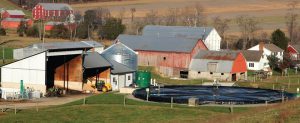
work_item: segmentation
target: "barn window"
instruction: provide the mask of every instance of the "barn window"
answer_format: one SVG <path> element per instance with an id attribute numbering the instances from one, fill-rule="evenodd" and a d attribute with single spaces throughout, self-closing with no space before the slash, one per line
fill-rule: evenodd
<path id="1" fill-rule="evenodd" d="M 199 72 L 198 70 L 198 74 L 201 74 L 200 70 Z"/>
<path id="2" fill-rule="evenodd" d="M 210 74 L 213 74 L 213 72 L 210 72 Z"/>
<path id="3" fill-rule="evenodd" d="M 166 60 L 166 57 L 163 57 L 163 60 Z"/>
<path id="4" fill-rule="evenodd" d="M 113 77 L 113 82 L 117 82 L 116 77 Z"/>
<path id="5" fill-rule="evenodd" d="M 217 62 L 209 62 L 207 65 L 208 71 L 212 72 L 216 72 L 217 68 Z"/>
<path id="6" fill-rule="evenodd" d="M 249 67 L 254 67 L 254 63 L 249 63 Z"/>
<path id="7" fill-rule="evenodd" d="M 221 75 L 224 75 L 224 73 L 221 73 Z"/>
<path id="8" fill-rule="evenodd" d="M 131 80 L 131 76 L 128 76 L 128 80 Z"/>

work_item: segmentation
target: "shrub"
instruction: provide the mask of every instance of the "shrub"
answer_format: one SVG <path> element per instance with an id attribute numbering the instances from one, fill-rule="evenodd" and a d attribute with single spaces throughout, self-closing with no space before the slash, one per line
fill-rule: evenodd
<path id="1" fill-rule="evenodd" d="M 0 28 L 0 34 L 1 36 L 5 36 L 6 34 L 6 30 L 4 28 Z"/>
<path id="2" fill-rule="evenodd" d="M 27 28 L 25 32 L 27 36 L 32 37 L 39 37 L 39 30 L 37 26 L 35 25 L 29 28 Z"/>

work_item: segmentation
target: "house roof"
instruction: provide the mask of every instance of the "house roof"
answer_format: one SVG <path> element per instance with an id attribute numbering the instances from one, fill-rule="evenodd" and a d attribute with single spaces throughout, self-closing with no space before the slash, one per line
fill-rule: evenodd
<path id="1" fill-rule="evenodd" d="M 280 52 L 284 51 L 284 50 L 273 44 L 264 44 L 264 47 L 269 50 L 273 52 Z"/>
<path id="2" fill-rule="evenodd" d="M 292 45 L 291 46 L 298 52 L 300 52 L 300 44 L 294 44 Z"/>
<path id="3" fill-rule="evenodd" d="M 25 13 L 21 10 L 6 10 L 6 12 L 7 12 L 11 15 L 25 15 Z"/>
<path id="4" fill-rule="evenodd" d="M 201 50 L 192 58 L 195 59 L 204 59 L 217 60 L 230 61 L 234 61 L 238 55 L 240 53 L 236 51 L 213 51 Z"/>
<path id="5" fill-rule="evenodd" d="M 39 3 L 39 5 L 43 6 L 45 10 L 73 10 L 71 6 L 69 4 L 61 3 Z"/>
<path id="6" fill-rule="evenodd" d="M 31 19 L 18 18 L 6 18 L 1 21 L 11 21 L 18 22 L 25 21 L 29 21 Z"/>
<path id="7" fill-rule="evenodd" d="M 197 27 L 179 26 L 166 26 L 152 25 L 148 25 L 144 27 L 143 31 L 143 35 L 146 36 L 153 36 L 158 37 L 156 36 L 163 37 L 177 37 L 186 38 L 201 39 L 205 40 L 209 34 L 214 28 L 210 27 Z"/>
<path id="8" fill-rule="evenodd" d="M 196 44 L 197 44 L 198 40 L 192 39 L 183 38 L 167 37 L 146 36 L 129 35 L 119 35 L 117 39 L 118 40 L 130 48 L 134 50 L 138 50 L 155 51 L 174 52 L 184 52 L 188 53 L 192 51 Z"/>
<path id="9" fill-rule="evenodd" d="M 123 64 L 117 62 L 113 60 L 109 60 L 109 61 L 112 65 L 112 68 L 111 73 L 116 74 L 125 73 L 129 73 L 134 72 L 136 71 L 128 67 Z"/>
<path id="10" fill-rule="evenodd" d="M 262 51 L 246 50 L 242 50 L 241 52 L 245 58 L 247 62 L 248 61 L 253 61 L 257 62 L 260 61 L 261 57 L 262 57 L 263 53 Z"/>
<path id="11" fill-rule="evenodd" d="M 84 55 L 83 67 L 87 69 L 96 68 L 111 67 L 110 61 L 109 63 L 102 55 L 101 55 L 97 52 L 88 52 L 88 53 Z"/>
<path id="12" fill-rule="evenodd" d="M 102 47 L 104 46 L 100 43 L 95 41 L 80 41 L 78 42 L 57 42 L 41 43 L 34 44 L 28 47 L 31 48 L 35 48 L 42 49 L 55 50 L 72 49 L 90 48 L 97 47 Z"/>

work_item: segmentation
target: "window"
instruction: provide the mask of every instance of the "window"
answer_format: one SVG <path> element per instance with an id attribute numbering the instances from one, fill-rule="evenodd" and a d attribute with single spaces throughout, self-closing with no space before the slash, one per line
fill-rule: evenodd
<path id="1" fill-rule="evenodd" d="M 126 77 L 129 79 L 127 80 L 131 80 L 131 76 Z"/>
<path id="2" fill-rule="evenodd" d="M 210 72 L 210 74 L 213 74 L 213 72 Z"/>
<path id="3" fill-rule="evenodd" d="M 163 60 L 166 60 L 166 57 L 163 57 Z"/>
<path id="4" fill-rule="evenodd" d="M 224 73 L 221 73 L 221 75 L 224 75 Z"/>
<path id="5" fill-rule="evenodd" d="M 198 74 L 201 74 L 200 70 L 199 72 L 198 70 Z"/>
<path id="6" fill-rule="evenodd" d="M 116 77 L 113 77 L 113 82 L 117 82 Z"/>
<path id="7" fill-rule="evenodd" d="M 275 57 L 278 53 L 276 52 L 274 52 Z"/>
<path id="8" fill-rule="evenodd" d="M 249 63 L 249 67 L 254 67 L 254 63 Z"/>

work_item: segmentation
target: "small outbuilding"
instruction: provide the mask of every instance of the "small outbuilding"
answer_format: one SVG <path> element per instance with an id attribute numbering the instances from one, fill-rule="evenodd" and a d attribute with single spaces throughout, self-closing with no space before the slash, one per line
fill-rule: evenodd
<path id="1" fill-rule="evenodd" d="M 189 78 L 194 79 L 205 79 L 212 80 L 229 81 L 233 81 L 246 80 L 247 78 L 247 71 L 246 60 L 243 55 L 242 53 L 234 51 L 207 51 L 201 50 L 193 57 L 191 63 L 189 67 Z"/>
<path id="2" fill-rule="evenodd" d="M 101 55 L 102 55 L 112 64 L 111 77 L 111 81 L 112 89 L 114 90 L 118 90 L 123 87 L 127 87 L 132 84 L 135 79 L 135 73 L 137 69 L 137 66 L 138 56 L 136 52 L 127 46 L 122 43 L 117 41 L 117 42 L 109 47 L 103 51 Z"/>
<path id="3" fill-rule="evenodd" d="M 3 20 L 5 18 L 17 18 L 21 19 L 25 18 L 25 13 L 21 10 L 4 10 L 3 14 L 2 12 L 2 16 Z"/>
<path id="4" fill-rule="evenodd" d="M 2 20 L 1 23 L 1 27 L 5 29 L 16 29 L 18 28 L 22 21 L 26 23 L 28 27 L 29 27 L 33 25 L 33 21 L 31 19 L 15 18 L 6 18 Z"/>

